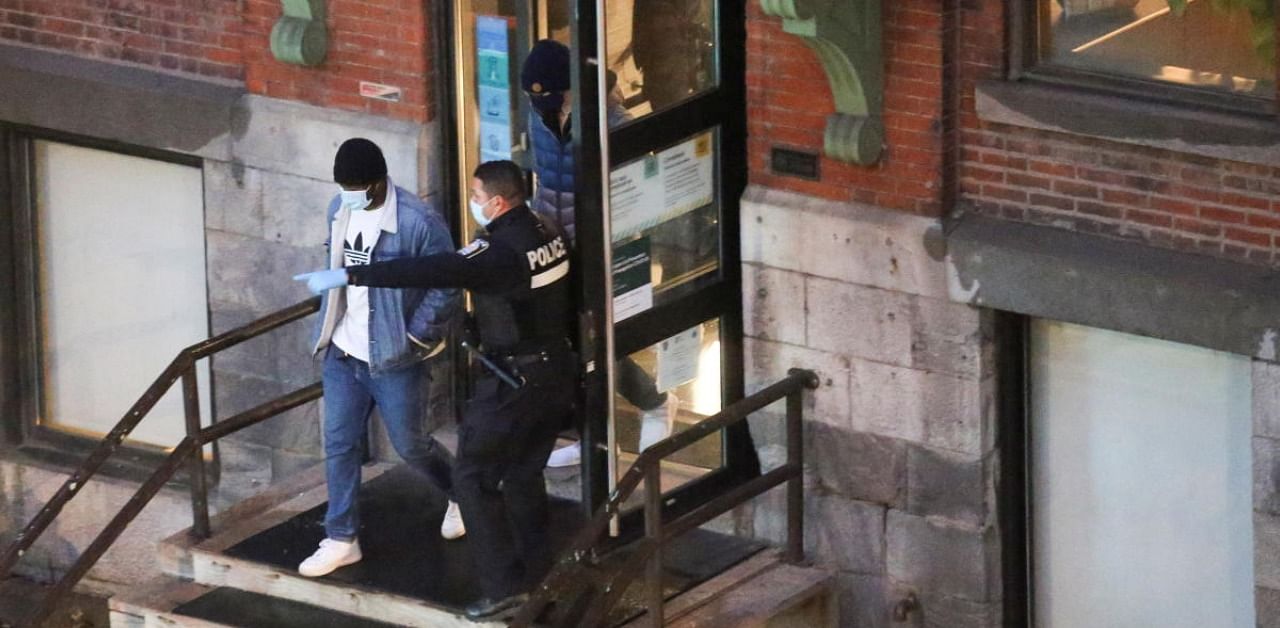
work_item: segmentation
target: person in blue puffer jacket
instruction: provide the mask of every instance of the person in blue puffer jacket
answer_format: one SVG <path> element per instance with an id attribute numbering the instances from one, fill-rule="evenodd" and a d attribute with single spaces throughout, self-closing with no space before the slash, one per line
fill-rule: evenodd
<path id="1" fill-rule="evenodd" d="M 573 243 L 575 237 L 574 202 L 574 162 L 571 131 L 572 98 L 570 88 L 570 55 L 567 46 L 554 40 L 546 39 L 535 43 L 522 67 L 521 82 L 531 104 L 528 126 L 533 158 L 533 170 L 537 179 L 536 188 L 530 205 L 533 210 L 555 219 Z M 610 98 L 607 114 L 608 125 L 612 127 L 630 120 L 631 116 L 616 100 Z M 607 87 L 612 92 L 613 85 Z"/>
<path id="2" fill-rule="evenodd" d="M 574 161 L 571 131 L 572 98 L 570 91 L 570 52 L 565 44 L 545 38 L 535 43 L 521 68 L 521 86 L 529 98 L 531 109 L 528 125 L 536 184 L 530 207 L 535 211 L 551 218 L 559 224 L 572 245 L 575 241 L 574 190 Z M 659 392 L 650 376 L 628 356 L 617 361 L 617 378 L 619 394 L 643 412 L 639 445 L 640 451 L 669 435 L 678 413 L 679 403 L 674 394 Z M 574 444 L 553 451 L 547 465 L 554 467 L 574 466 L 580 462 L 580 447 Z M 616 99 L 609 98 L 607 122 L 612 127 L 630 120 L 631 116 Z M 612 93 L 614 77 L 610 71 L 610 84 L 605 87 Z"/>

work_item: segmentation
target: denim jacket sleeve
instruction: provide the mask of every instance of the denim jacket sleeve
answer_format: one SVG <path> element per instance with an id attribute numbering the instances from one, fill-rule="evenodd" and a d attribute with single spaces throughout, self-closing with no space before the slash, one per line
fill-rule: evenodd
<path id="1" fill-rule="evenodd" d="M 412 340 L 428 344 L 444 339 L 448 334 L 451 322 L 461 305 L 461 291 L 457 289 L 429 289 L 410 318 L 407 328 Z M 414 246 L 414 257 L 420 257 L 442 253 L 449 253 L 455 250 L 450 232 L 439 213 L 433 208 L 426 212 L 427 218 L 423 224 L 422 233 L 416 234 Z"/>

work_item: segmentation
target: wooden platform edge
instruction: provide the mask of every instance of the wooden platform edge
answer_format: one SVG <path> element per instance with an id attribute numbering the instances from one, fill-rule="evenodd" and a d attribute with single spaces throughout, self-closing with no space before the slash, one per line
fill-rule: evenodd
<path id="1" fill-rule="evenodd" d="M 189 579 L 195 577 L 190 553 L 197 548 L 220 552 L 261 531 L 283 522 L 326 501 L 324 464 L 317 464 L 267 489 L 236 504 L 211 518 L 212 537 L 203 541 L 192 538 L 189 528 L 179 531 L 159 543 L 158 558 L 162 572 Z M 363 481 L 368 481 L 392 469 L 396 465 L 381 463 L 363 469 Z"/>
<path id="2" fill-rule="evenodd" d="M 173 613 L 173 609 L 208 592 L 212 588 L 170 576 L 159 576 L 128 591 L 111 597 L 107 602 L 111 628 L 146 628 L 158 626 L 189 626 L 193 628 L 235 628 L 230 626 Z"/>
<path id="3" fill-rule="evenodd" d="M 799 609 L 819 599 L 822 605 L 819 611 L 825 618 L 822 624 L 807 622 L 802 624 L 810 628 L 834 628 L 838 622 L 833 573 L 821 569 L 778 563 L 701 605 L 695 610 L 665 624 L 674 628 L 709 628 L 717 626 L 731 626 L 739 628 L 764 627 L 790 611 Z M 800 625 L 791 617 L 784 625 Z"/>
<path id="4" fill-rule="evenodd" d="M 196 582 L 209 587 L 223 586 L 294 601 L 368 619 L 399 625 L 468 628 L 499 628 L 505 624 L 472 622 L 455 611 L 435 606 L 419 599 L 368 589 L 358 585 L 319 578 L 306 578 L 293 571 L 224 555 L 197 548 L 192 551 Z"/>
<path id="5" fill-rule="evenodd" d="M 667 621 L 677 620 L 682 616 L 692 612 L 734 587 L 779 564 L 782 559 L 781 550 L 770 548 L 761 551 L 723 572 L 685 592 L 669 600 L 665 606 L 664 615 Z M 643 626 L 648 625 L 635 619 L 626 626 Z"/>

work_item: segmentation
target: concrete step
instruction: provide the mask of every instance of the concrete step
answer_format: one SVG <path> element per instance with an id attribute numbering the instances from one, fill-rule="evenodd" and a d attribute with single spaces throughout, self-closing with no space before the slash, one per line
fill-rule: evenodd
<path id="1" fill-rule="evenodd" d="M 838 625 L 838 611 L 834 575 L 823 569 L 793 565 L 783 562 L 779 550 L 769 550 L 760 553 L 713 578 L 668 600 L 664 607 L 664 625 L 674 628 L 705 628 L 722 627 L 749 628 L 833 628 Z M 648 615 L 644 614 L 625 624 L 626 628 L 646 628 L 650 625 Z"/>
<path id="2" fill-rule="evenodd" d="M 168 576 L 162 576 L 109 601 L 111 628 L 145 628 L 183 626 L 198 628 L 229 627 L 280 628 L 394 628 L 391 624 L 381 623 L 315 606 L 229 588 L 215 588 Z"/>
<path id="3" fill-rule="evenodd" d="M 232 625 L 208 621 L 178 613 L 174 609 L 209 592 L 211 588 L 169 576 L 160 576 L 123 594 L 117 594 L 108 600 L 108 605 L 111 628 L 150 628 L 180 626 L 189 626 L 195 628 L 214 628 Z"/>

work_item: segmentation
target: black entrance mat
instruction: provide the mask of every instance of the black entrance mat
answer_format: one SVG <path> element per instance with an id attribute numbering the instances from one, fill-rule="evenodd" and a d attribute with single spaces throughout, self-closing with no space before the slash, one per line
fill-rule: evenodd
<path id="1" fill-rule="evenodd" d="M 394 624 L 378 622 L 298 602 L 230 588 L 220 587 L 175 608 L 173 613 L 233 626 L 250 626 L 258 628 L 394 628 Z"/>
<path id="2" fill-rule="evenodd" d="M 364 484 L 360 496 L 362 561 L 324 576 L 325 580 L 420 599 L 456 612 L 479 596 L 479 586 L 472 572 L 467 540 L 444 541 L 438 532 L 446 506 L 445 496 L 403 464 Z M 669 584 L 683 591 L 715 575 L 763 548 L 762 543 L 698 529 L 681 537 L 663 553 Z M 292 570 L 316 549 L 323 537 L 324 504 L 257 534 L 226 550 L 229 556 Z M 558 549 L 566 546 L 583 523 L 579 503 L 552 498 L 552 540 Z"/>

